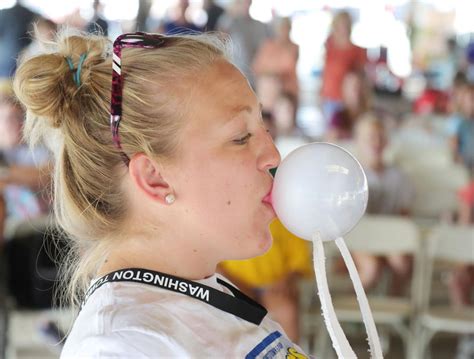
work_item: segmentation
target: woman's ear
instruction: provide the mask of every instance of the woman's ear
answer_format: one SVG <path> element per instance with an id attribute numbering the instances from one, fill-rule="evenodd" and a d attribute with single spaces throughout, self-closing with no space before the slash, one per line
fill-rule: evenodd
<path id="1" fill-rule="evenodd" d="M 137 153 L 131 159 L 129 165 L 129 171 L 132 182 L 137 189 L 146 196 L 155 201 L 158 201 L 164 204 L 170 204 L 169 197 L 174 194 L 169 184 L 163 178 L 160 167 L 156 161 L 152 159 L 144 153 Z"/>

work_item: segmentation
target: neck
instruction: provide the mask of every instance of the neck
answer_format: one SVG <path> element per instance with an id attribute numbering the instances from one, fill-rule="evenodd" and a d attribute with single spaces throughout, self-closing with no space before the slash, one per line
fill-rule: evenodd
<path id="1" fill-rule="evenodd" d="M 339 37 L 333 36 L 333 38 L 334 44 L 338 47 L 342 47 L 340 48 L 347 47 L 350 43 L 350 38 Z"/>
<path id="2" fill-rule="evenodd" d="M 133 236 L 119 244 L 110 252 L 104 264 L 100 269 L 98 275 L 102 276 L 113 271 L 126 268 L 143 268 L 173 275 L 182 278 L 190 280 L 197 280 L 207 278 L 215 273 L 217 262 L 210 261 L 207 254 L 197 248 L 193 248 L 192 243 L 184 243 L 173 238 L 168 237 L 167 239 L 138 236 Z"/>
<path id="3" fill-rule="evenodd" d="M 347 110 L 352 117 L 356 117 L 363 112 L 362 107 L 359 103 L 346 103 L 346 105 L 345 105 Z"/>
<path id="4" fill-rule="evenodd" d="M 371 161 L 367 164 L 369 168 L 376 172 L 382 172 L 384 168 L 384 165 L 382 160 L 377 159 L 372 161 Z"/>

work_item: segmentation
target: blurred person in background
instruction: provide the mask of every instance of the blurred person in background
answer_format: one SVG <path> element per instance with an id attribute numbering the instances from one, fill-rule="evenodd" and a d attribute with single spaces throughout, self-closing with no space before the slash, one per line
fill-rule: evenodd
<path id="1" fill-rule="evenodd" d="M 450 117 L 457 117 L 458 113 L 460 110 L 462 102 L 462 98 L 461 93 L 464 89 L 469 83 L 466 75 L 464 71 L 458 71 L 454 76 L 452 82 L 452 86 L 448 91 L 449 95 L 448 110 L 450 114 Z M 460 122 L 456 118 L 454 122 Z M 446 122 L 450 122 L 449 120 Z"/>
<path id="2" fill-rule="evenodd" d="M 341 107 L 333 113 L 329 121 L 327 130 L 324 137 L 327 142 L 338 142 L 352 139 L 355 126 L 360 117 L 370 109 L 371 101 L 371 90 L 364 72 L 360 71 L 355 72 L 351 71 L 344 76 L 342 83 L 341 93 L 342 97 L 340 102 Z"/>
<path id="3" fill-rule="evenodd" d="M 21 224 L 21 222 L 47 214 L 50 202 L 47 192 L 50 178 L 49 167 L 49 154 L 45 149 L 39 148 L 32 153 L 22 139 L 22 133 L 24 112 L 15 98 L 8 82 L 1 82 L 0 87 L 0 155 L 1 159 L 0 180 L 0 203 L 3 207 L 0 211 L 3 215 L 0 219 L 0 240 L 3 236 L 7 219 L 13 225 Z"/>
<path id="4" fill-rule="evenodd" d="M 471 173 L 474 169 L 474 84 L 467 84 L 457 89 L 458 103 L 458 111 L 449 119 L 448 126 L 449 124 L 448 132 L 450 136 L 450 143 L 452 150 L 454 159 L 464 165 Z"/>
<path id="5" fill-rule="evenodd" d="M 224 14 L 220 18 L 217 25 L 217 30 L 222 31 L 230 35 L 235 48 L 234 62 L 239 69 L 245 74 L 253 88 L 255 88 L 255 77 L 251 67 L 258 51 L 266 39 L 270 37 L 271 32 L 265 24 L 253 19 L 250 15 L 250 8 L 252 4 L 252 0 L 234 0 Z"/>
<path id="6" fill-rule="evenodd" d="M 86 26 L 86 31 L 90 33 L 98 33 L 107 36 L 108 34 L 108 30 L 109 26 L 107 20 L 102 16 L 103 7 L 99 0 L 94 0 L 93 5 L 93 16 L 89 23 Z"/>
<path id="7" fill-rule="evenodd" d="M 424 71 L 424 77 L 426 81 L 426 85 L 421 94 L 417 97 L 413 103 L 413 112 L 418 115 L 425 116 L 440 114 L 446 114 L 448 110 L 449 106 L 449 95 L 447 91 L 438 88 L 436 81 L 438 76 L 436 72 L 430 71 Z"/>
<path id="8" fill-rule="evenodd" d="M 450 91 L 449 102 L 448 106 L 449 112 L 446 121 L 444 131 L 450 143 L 451 148 L 454 154 L 456 151 L 455 137 L 459 130 L 459 126 L 465 118 L 470 116 L 471 108 L 469 92 L 469 82 L 464 71 L 458 71 L 453 80 L 453 85 Z"/>
<path id="9" fill-rule="evenodd" d="M 451 302 L 456 308 L 462 308 L 473 304 L 474 274 L 474 265 L 460 264 L 454 268 L 449 279 L 449 291 Z M 459 215 L 458 221 L 459 225 L 470 226 L 474 225 L 474 177 L 472 171 L 470 183 L 458 191 L 459 207 L 458 215 Z M 474 334 L 466 334 L 461 337 L 459 341 L 456 355 L 456 359 L 469 359 L 474 357 Z"/>
<path id="10" fill-rule="evenodd" d="M 471 295 L 474 284 L 474 266 L 470 265 L 462 265 L 454 271 L 450 281 L 450 294 L 452 302 L 455 306 L 460 307 L 466 306 L 472 304 L 473 302 Z M 458 194 L 459 202 L 459 217 L 458 221 L 460 225 L 474 225 L 474 179 L 471 179 L 469 184 L 459 190 Z"/>
<path id="11" fill-rule="evenodd" d="M 203 3 L 203 10 L 206 12 L 207 16 L 207 21 L 205 27 L 205 31 L 215 31 L 216 29 L 219 18 L 224 14 L 224 10 L 223 8 L 216 4 L 214 0 L 204 0 Z"/>
<path id="12" fill-rule="evenodd" d="M 366 214 L 393 215 L 409 216 L 414 194 L 414 187 L 407 177 L 396 167 L 384 164 L 383 153 L 387 143 L 386 130 L 381 119 L 372 113 L 367 113 L 361 118 L 356 127 L 355 134 L 356 155 L 364 169 L 367 177 L 369 193 L 369 197 Z M 355 251 L 353 255 L 364 288 L 369 290 L 375 286 L 382 274 L 385 267 L 391 272 L 391 283 L 390 294 L 395 295 L 402 294 L 411 275 L 412 259 L 406 255 L 390 255 L 385 257 L 371 255 Z"/>
<path id="13" fill-rule="evenodd" d="M 38 15 L 25 7 L 21 5 L 21 1 L 17 1 L 13 7 L 0 10 L 0 79 L 13 76 L 16 66 L 16 59 L 22 50 L 32 42 L 28 32 L 32 30 L 32 24 Z"/>
<path id="14" fill-rule="evenodd" d="M 352 23 L 351 15 L 346 11 L 342 11 L 337 13 L 334 17 L 330 33 L 325 45 L 326 49 L 320 94 L 322 110 L 325 121 L 329 122 L 335 112 L 343 107 L 342 81 L 349 72 L 358 71 L 363 71 L 367 61 L 366 51 L 352 43 L 351 39 Z"/>
<path id="15" fill-rule="evenodd" d="M 291 18 L 275 19 L 274 37 L 265 40 L 256 55 L 252 67 L 254 73 L 256 78 L 256 91 L 262 103 L 264 111 L 273 111 L 276 102 L 279 95 L 286 93 L 293 97 L 296 102 L 298 98 L 298 82 L 296 69 L 299 53 L 299 47 L 290 39 L 291 25 Z"/>
<path id="16" fill-rule="evenodd" d="M 286 136 L 298 135 L 298 129 L 296 125 L 297 103 L 297 99 L 290 93 L 286 92 L 282 92 L 277 98 L 272 112 L 274 119 L 277 137 Z"/>
<path id="17" fill-rule="evenodd" d="M 474 42 L 472 38 L 472 36 L 468 44 L 465 48 L 464 56 L 462 59 L 462 65 L 463 63 L 462 69 L 464 69 L 467 77 L 470 82 L 474 82 Z"/>
<path id="18" fill-rule="evenodd" d="M 178 0 L 177 5 L 170 9 L 168 18 L 160 25 L 159 30 L 160 33 L 171 34 L 190 33 L 197 32 L 201 32 L 202 28 L 198 26 L 193 22 L 189 18 L 189 0 Z"/>

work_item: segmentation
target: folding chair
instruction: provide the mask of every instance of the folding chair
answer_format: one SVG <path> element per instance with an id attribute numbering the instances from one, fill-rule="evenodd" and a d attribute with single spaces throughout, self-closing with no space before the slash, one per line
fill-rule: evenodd
<path id="1" fill-rule="evenodd" d="M 418 228 L 413 221 L 407 218 L 395 216 L 365 216 L 361 221 L 345 238 L 349 250 L 377 255 L 400 254 L 409 254 L 413 256 L 414 260 L 413 276 L 411 282 L 411 294 L 404 297 L 392 297 L 385 294 L 375 295 L 368 295 L 369 303 L 376 325 L 391 328 L 402 338 L 407 359 L 413 357 L 415 350 L 413 339 L 414 322 L 416 311 L 415 293 L 420 287 L 420 241 Z M 362 319 L 359 306 L 355 294 L 346 294 L 333 297 L 333 303 L 340 323 L 362 323 Z"/>
<path id="2" fill-rule="evenodd" d="M 455 308 L 449 302 L 445 303 L 432 303 L 432 290 L 435 265 L 440 263 L 461 264 L 474 264 L 474 226 L 460 226 L 443 224 L 434 228 L 426 241 L 426 259 L 423 270 L 424 280 L 424 287 L 422 291 L 421 302 L 421 311 L 418 320 L 418 329 L 421 334 L 418 338 L 419 349 L 419 358 L 423 358 L 427 353 L 430 341 L 436 333 L 441 332 L 461 334 L 474 334 L 474 306 L 470 306 L 462 308 Z"/>
<path id="3" fill-rule="evenodd" d="M 443 216 L 449 215 L 457 211 L 458 205 L 457 193 L 458 189 L 466 185 L 469 180 L 469 173 L 464 167 L 458 164 L 454 164 L 449 166 L 436 168 L 434 167 L 420 165 L 412 168 L 405 167 L 404 170 L 414 183 L 416 196 L 413 206 L 413 215 L 416 217 L 427 218 L 431 218 L 437 221 Z"/>

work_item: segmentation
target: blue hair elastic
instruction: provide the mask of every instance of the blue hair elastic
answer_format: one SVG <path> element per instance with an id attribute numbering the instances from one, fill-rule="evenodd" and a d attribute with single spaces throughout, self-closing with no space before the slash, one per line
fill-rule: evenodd
<path id="1" fill-rule="evenodd" d="M 77 87 L 81 86 L 81 81 L 80 77 L 82 66 L 84 61 L 87 56 L 87 52 L 80 55 L 80 56 L 78 64 L 77 69 L 74 68 L 74 65 L 72 60 L 69 56 L 65 58 L 67 62 L 69 67 L 73 72 L 73 79 Z"/>

